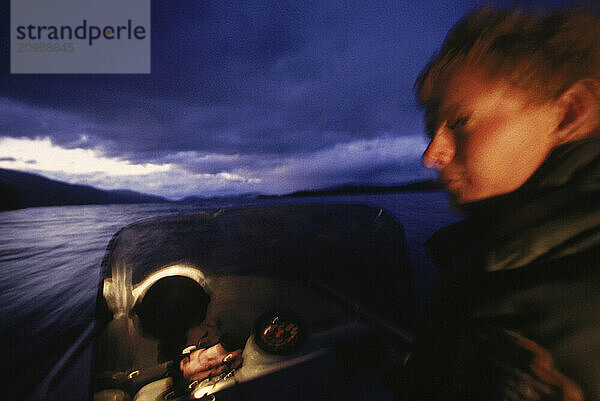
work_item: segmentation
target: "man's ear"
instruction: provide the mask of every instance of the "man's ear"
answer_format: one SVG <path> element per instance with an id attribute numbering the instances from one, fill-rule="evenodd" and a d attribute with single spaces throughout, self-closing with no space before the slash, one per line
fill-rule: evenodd
<path id="1" fill-rule="evenodd" d="M 598 96 L 600 95 L 600 83 L 592 79 L 584 79 L 576 82 L 564 91 L 557 99 L 562 112 L 562 118 L 557 129 L 558 136 L 557 140 L 559 145 L 581 139 L 587 136 L 599 127 L 600 123 L 600 100 Z"/>

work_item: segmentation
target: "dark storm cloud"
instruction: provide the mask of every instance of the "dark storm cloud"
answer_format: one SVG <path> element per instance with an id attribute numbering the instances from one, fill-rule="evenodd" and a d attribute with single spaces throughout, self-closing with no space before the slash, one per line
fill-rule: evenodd
<path id="1" fill-rule="evenodd" d="M 241 153 L 260 154 L 305 152 L 321 149 L 356 138 L 378 136 L 382 131 L 397 128 L 399 95 L 410 103 L 412 94 L 404 76 L 401 27 L 403 23 L 400 6 L 392 1 L 369 3 L 368 8 L 363 2 L 152 2 L 152 75 L 12 75 L 0 83 L 0 94 L 16 103 L 21 110 L 2 124 L 3 135 L 18 137 L 50 136 L 59 145 L 102 146 L 110 155 L 133 157 L 148 161 L 157 155 L 188 150 L 233 154 Z M 78 141 L 82 133 L 88 136 L 87 144 Z M 43 109 L 43 121 L 34 112 Z"/>

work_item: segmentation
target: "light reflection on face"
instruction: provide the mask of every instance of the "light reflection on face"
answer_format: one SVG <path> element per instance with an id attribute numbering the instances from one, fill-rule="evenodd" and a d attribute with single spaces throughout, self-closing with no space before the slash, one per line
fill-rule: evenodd
<path id="1" fill-rule="evenodd" d="M 436 88 L 428 113 L 432 116 L 432 139 L 423 156 L 425 166 L 437 169 L 444 185 L 459 205 L 511 192 L 518 188 L 533 174 L 546 158 L 556 143 L 554 134 L 560 122 L 558 112 L 552 101 L 536 103 L 526 90 L 517 87 L 500 78 L 494 78 L 482 68 L 466 67 L 457 70 Z"/>

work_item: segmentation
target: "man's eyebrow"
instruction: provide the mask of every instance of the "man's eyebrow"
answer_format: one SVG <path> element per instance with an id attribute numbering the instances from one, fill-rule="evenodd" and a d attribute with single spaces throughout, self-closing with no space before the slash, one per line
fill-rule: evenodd
<path id="1" fill-rule="evenodd" d="M 451 102 L 453 103 L 444 104 L 442 108 L 441 103 L 437 103 L 435 107 L 431 112 L 433 117 L 425 117 L 428 118 L 435 118 L 430 122 L 435 125 L 438 121 L 435 120 L 451 120 L 457 118 L 465 117 L 467 110 L 465 110 L 465 106 L 459 102 Z"/>

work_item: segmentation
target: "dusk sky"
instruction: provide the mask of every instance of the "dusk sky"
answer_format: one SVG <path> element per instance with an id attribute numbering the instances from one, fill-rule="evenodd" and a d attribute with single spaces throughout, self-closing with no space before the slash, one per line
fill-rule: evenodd
<path id="1" fill-rule="evenodd" d="M 50 178 L 107 189 L 125 188 L 175 199 L 188 195 L 206 196 L 255 192 L 272 194 L 333 186 L 347 183 L 390 184 L 433 178 L 433 174 L 421 166 L 421 155 L 426 146 L 421 113 L 416 104 L 413 87 L 416 76 L 441 43 L 450 26 L 481 1 L 227 1 L 162 1 L 152 1 L 151 42 L 151 74 L 10 74 L 9 45 L 10 24 L 9 1 L 3 1 L 0 10 L 2 21 L 0 44 L 0 167 L 37 173 Z"/>

